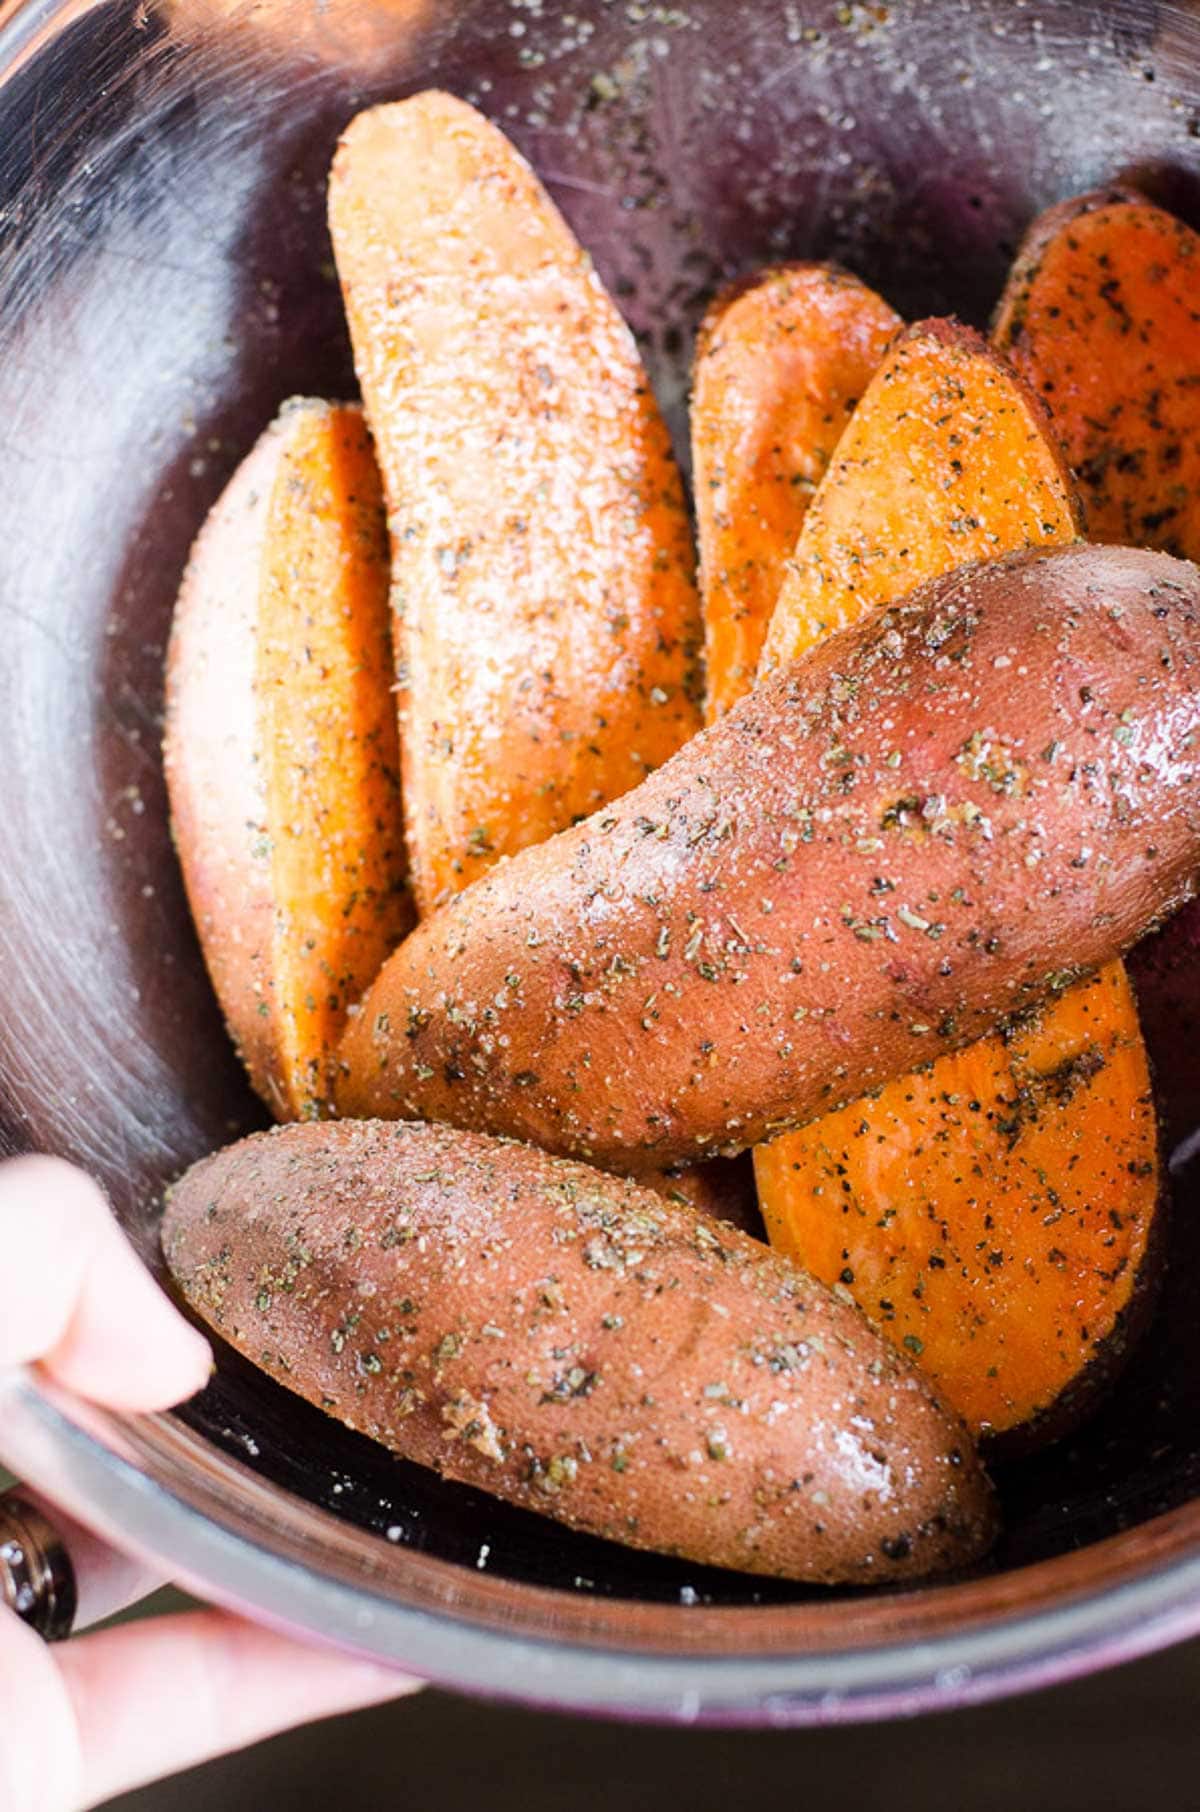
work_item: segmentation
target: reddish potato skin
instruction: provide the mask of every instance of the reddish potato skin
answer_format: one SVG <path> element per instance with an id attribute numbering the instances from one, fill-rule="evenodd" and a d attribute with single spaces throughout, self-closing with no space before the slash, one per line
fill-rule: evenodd
<path id="1" fill-rule="evenodd" d="M 978 1557 L 995 1532 L 991 1492 L 961 1426 L 855 1308 L 738 1231 L 671 1204 L 639 1186 L 524 1147 L 440 1127 L 362 1122 L 295 1125 L 251 1137 L 196 1165 L 169 1194 L 163 1238 L 167 1261 L 193 1307 L 239 1350 L 311 1402 L 412 1460 L 582 1530 L 708 1564 L 820 1583 L 881 1583 L 913 1578 Z"/>
<path id="2" fill-rule="evenodd" d="M 1117 954 L 1191 893 L 1200 845 L 1200 791 L 1192 742 L 1200 728 L 1200 573 L 1165 554 L 1080 546 L 962 569 L 828 641 L 766 682 L 621 801 L 497 870 L 417 930 L 386 964 L 342 1042 L 341 1114 L 427 1118 L 511 1134 L 621 1170 L 736 1150 L 815 1116 L 984 1034 L 1010 1014 Z M 978 760 L 979 738 L 1001 734 L 1009 775 Z"/>

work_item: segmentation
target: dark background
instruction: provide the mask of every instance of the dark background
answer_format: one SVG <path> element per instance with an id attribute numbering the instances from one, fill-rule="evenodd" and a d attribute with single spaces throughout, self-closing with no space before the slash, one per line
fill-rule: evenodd
<path id="1" fill-rule="evenodd" d="M 1200 1641 L 1069 1686 L 995 1704 L 899 1724 L 786 1732 L 727 1731 L 621 1726 L 494 1706 L 434 1692 L 301 1730 L 111 1803 L 111 1812 L 391 1812 L 632 1812 L 661 1803 L 667 1812 L 741 1812 L 761 1795 L 799 1812 L 911 1812 L 1133 1812 L 1200 1807 Z"/>

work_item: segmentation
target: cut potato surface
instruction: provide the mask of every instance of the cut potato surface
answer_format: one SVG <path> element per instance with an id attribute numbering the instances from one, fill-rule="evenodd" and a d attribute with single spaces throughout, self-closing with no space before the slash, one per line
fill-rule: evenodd
<path id="1" fill-rule="evenodd" d="M 529 167 L 498 129 L 462 101 L 434 91 L 360 114 L 343 134 L 330 181 L 330 225 L 362 391 L 381 466 L 392 538 L 394 622 L 407 831 L 418 905 L 425 912 L 507 854 L 544 839 L 637 784 L 699 727 L 700 626 L 691 537 L 680 476 L 632 336 L 581 248 Z"/>
<path id="2" fill-rule="evenodd" d="M 767 268 L 717 297 L 706 314 L 697 342 L 691 404 L 693 468 L 705 633 L 706 715 L 710 723 L 752 686 L 769 620 L 806 511 L 844 428 L 901 320 L 880 297 L 855 277 L 833 265 L 796 263 Z"/>
<path id="3" fill-rule="evenodd" d="M 1057 205 L 1035 222 L 1018 254 L 996 317 L 994 340 L 1044 399 L 1087 502 L 1090 535 L 1095 540 L 1149 545 L 1196 559 L 1200 548 L 1200 236 L 1136 191 L 1116 188 L 1092 192 Z M 1158 935 L 1131 953 L 1130 964 L 1143 1021 L 1156 1061 L 1156 1080 L 1168 1150 L 1200 1126 L 1200 1068 L 1194 1060 L 1200 1020 L 1199 910 L 1193 901 Z"/>
<path id="4" fill-rule="evenodd" d="M 874 1583 L 917 1577 L 978 1557 L 995 1532 L 992 1496 L 961 1424 L 938 1405 L 927 1383 L 872 1330 L 858 1311 L 755 1241 L 624 1181 L 525 1147 L 436 1127 L 356 1122 L 287 1127 L 243 1141 L 195 1166 L 169 1194 L 163 1248 L 188 1301 L 224 1338 L 311 1403 L 411 1460 L 584 1531 L 705 1563 L 820 1583 Z"/>
<path id="5" fill-rule="evenodd" d="M 1057 546 L 1078 538 L 1081 526 L 1072 485 L 1038 399 L 979 335 L 951 320 L 918 322 L 897 338 L 864 392 L 805 518 L 767 633 L 761 669 L 768 673 L 863 615 L 956 568 L 1037 545 Z"/>
<path id="6" fill-rule="evenodd" d="M 279 1119 L 325 1112 L 329 1099 L 329 1065 L 347 1012 L 414 919 L 405 873 L 388 629 L 386 526 L 370 440 L 359 408 L 304 400 L 288 405 L 234 475 L 197 539 L 182 586 L 169 649 L 165 757 L 174 833 L 194 917 L 218 997 L 256 1088 Z"/>
<path id="7" fill-rule="evenodd" d="M 824 1275 L 829 1261 L 828 1220 L 813 1212 L 812 1189 L 822 1166 L 845 1162 L 864 1215 L 854 1260 L 842 1261 L 836 1272 L 871 1315 L 886 1315 L 889 1331 L 909 1341 L 968 1420 L 994 1431 L 1041 1419 L 1060 1395 L 1084 1408 L 1088 1394 L 1070 1386 L 1114 1334 L 1138 1267 L 1114 1288 L 1107 1315 L 1077 1316 L 1084 1335 L 1051 1326 L 1037 1227 L 1020 1244 L 1020 1205 L 1049 1193 L 1078 1202 L 1081 1147 L 1096 1149 L 1093 1119 L 1099 1099 L 1112 1115 L 1111 1145 L 1128 1139 L 1135 1177 L 1133 1209 L 1124 1200 L 1129 1179 L 1110 1163 L 1090 1212 L 1102 1223 L 1091 1256 L 1098 1265 L 1110 1261 L 1108 1214 L 1117 1215 L 1138 1256 L 1158 1195 L 1155 1119 L 1145 1087 L 1146 1064 L 1124 970 L 1119 963 L 1040 1010 L 1038 1041 L 1076 1076 L 1116 1043 L 1128 1061 L 1105 1061 L 1104 1084 L 1061 1092 L 1052 1118 L 1014 1149 L 1002 1104 L 1021 1092 L 1011 1041 L 999 1033 L 773 1144 L 755 1156 L 760 1200 L 771 1237 Z M 785 634 L 804 647 L 825 633 L 823 626 L 890 604 L 903 590 L 914 558 L 924 572 L 954 566 L 962 558 L 993 559 L 1039 542 L 1073 542 L 1081 529 L 1074 496 L 1045 415 L 978 339 L 928 323 L 897 342 L 835 454 L 835 475 L 800 537 L 792 581 L 779 606 Z M 953 1266 L 953 1288 L 923 1288 L 922 1251 L 936 1230 L 911 1231 L 912 1216 L 927 1217 L 934 1201 L 942 1234 L 958 1249 L 1005 1265 L 1002 1277 L 962 1262 Z M 966 758 L 998 791 L 1021 786 L 1010 739 L 991 724 L 973 738 Z M 898 497 L 915 472 L 923 485 L 919 542 L 905 558 L 880 557 L 902 546 Z M 1015 1216 L 1002 1260 L 983 1222 L 1003 1215 L 1007 1203 Z M 892 1232 L 915 1245 L 912 1277 L 900 1278 L 907 1254 L 893 1250 Z M 1028 1198 L 1030 1151 L 1041 1167 L 1039 1192 Z M 939 916 L 918 908 L 909 929 L 934 926 Z M 1019 1326 L 1028 1329 L 1023 1352 L 1011 1351 Z M 853 522 L 856 543 L 841 539 Z"/>
<path id="8" fill-rule="evenodd" d="M 840 1281 L 889 1337 L 916 1357 L 943 1399 L 958 1409 L 977 1436 L 1004 1435 L 1067 1409 L 1081 1410 L 1080 1389 L 1102 1381 L 1116 1359 L 1141 1284 L 1159 1195 L 1156 1125 L 1147 1063 L 1129 981 L 1118 963 L 1012 1027 L 1004 1037 L 984 1041 L 755 1151 L 761 1208 L 772 1243 L 830 1284 Z"/>
<path id="9" fill-rule="evenodd" d="M 1199 697 L 1191 676 L 1200 657 L 1200 573 L 1164 554 L 1081 546 L 965 568 L 831 638 L 758 687 L 630 794 L 579 826 L 503 864 L 423 924 L 390 959 L 346 1031 L 337 1099 L 342 1113 L 435 1119 L 500 1132 L 631 1171 L 738 1149 L 808 1120 L 983 1034 L 1119 953 L 1192 891 L 1200 852 Z"/>
<path id="10" fill-rule="evenodd" d="M 1044 400 L 1085 499 L 1089 536 L 1097 541 L 1156 547 L 1191 558 L 1200 550 L 1200 235 L 1133 190 L 1097 191 L 1058 205 L 1035 222 L 1018 254 L 993 326 L 993 341 Z"/>

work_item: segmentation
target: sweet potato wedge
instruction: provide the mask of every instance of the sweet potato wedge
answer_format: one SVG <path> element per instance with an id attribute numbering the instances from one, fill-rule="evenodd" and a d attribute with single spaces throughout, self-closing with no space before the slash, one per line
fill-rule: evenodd
<path id="1" fill-rule="evenodd" d="M 1153 546 L 1194 559 L 1200 556 L 1200 344 L 1200 236 L 1135 190 L 1110 187 L 1054 206 L 1035 222 L 1018 253 L 992 330 L 995 341 L 1047 403 L 1058 434 L 1085 496 L 1092 539 Z M 1130 966 L 1151 1051 L 1168 1150 L 1200 1126 L 1200 1067 L 1193 1061 L 1200 1020 L 1200 969 L 1193 958 L 1200 939 L 1200 909 L 1193 902 L 1159 935 L 1131 953 Z"/>
<path id="2" fill-rule="evenodd" d="M 1162 554 L 1080 546 L 960 570 L 829 640 L 761 685 L 624 799 L 490 874 L 415 931 L 385 967 L 346 1031 L 337 1100 L 342 1114 L 421 1117 L 509 1133 L 632 1171 L 738 1149 L 812 1118 L 983 1034 L 1124 949 L 1191 891 L 1200 854 L 1200 785 L 1191 740 L 1200 730 L 1200 696 L 1192 682 L 1200 652 L 1200 573 Z"/>
<path id="3" fill-rule="evenodd" d="M 717 297 L 703 320 L 696 346 L 691 407 L 693 470 L 705 635 L 706 719 L 711 723 L 752 686 L 770 616 L 808 505 L 854 408 L 901 320 L 881 298 L 855 277 L 833 265 L 795 263 L 768 268 Z"/>
<path id="4" fill-rule="evenodd" d="M 895 1338 L 908 1340 L 971 1424 L 1028 1443 L 1088 1406 L 1078 1375 L 1095 1380 L 1129 1303 L 1159 1193 L 1156 1131 L 1136 1017 L 1120 963 L 1049 1002 L 1016 1041 L 1000 1033 L 874 1091 L 870 1097 L 759 1148 L 755 1160 L 760 1201 L 770 1238 L 821 1274 L 838 1277 Z M 873 551 L 897 532 L 894 475 L 925 474 L 916 558 L 923 572 L 953 565 L 960 557 L 996 558 L 1038 541 L 1076 540 L 1080 525 L 1069 480 L 1060 466 L 1047 419 L 979 341 L 933 324 L 897 342 L 836 455 L 836 473 L 799 539 L 793 584 L 780 603 L 808 643 L 824 620 L 840 621 L 893 602 L 912 564 Z M 1049 1282 L 1044 1253 L 1066 1243 L 1034 1226 L 1020 1239 L 1031 1205 L 1048 1194 L 1071 1205 L 1075 1241 L 1070 1260 Z M 1094 1289 L 1072 1324 L 1062 1301 L 1084 1271 L 1094 1279 L 1122 1259 L 1127 1268 L 1098 1305 Z M 981 773 L 1004 786 L 1014 772 L 985 735 L 973 747 Z M 832 1273 L 834 1218 L 849 1201 L 858 1215 Z M 1046 1102 L 1033 1083 L 1041 1067 L 1076 1080 Z M 853 524 L 863 564 L 846 567 L 846 525 Z M 1014 1118 L 1014 1103 L 1039 1104 L 1037 1117 Z M 925 1281 L 926 1258 L 950 1268 Z M 844 1194 L 834 1191 L 832 1168 L 843 1165 Z M 1108 1162 L 1080 1168 L 1081 1150 Z M 1093 1119 L 1099 1102 L 1108 1116 L 1098 1134 Z"/>
<path id="5" fill-rule="evenodd" d="M 991 1494 L 961 1426 L 855 1309 L 760 1244 L 625 1181 L 513 1144 L 432 1126 L 332 1123 L 283 1128 L 242 1141 L 195 1166 L 170 1193 L 164 1226 L 165 1255 L 190 1304 L 229 1342 L 299 1395 L 408 1458 L 581 1530 L 714 1565 L 822 1583 L 875 1583 L 917 1577 L 979 1556 L 995 1530 Z"/>
<path id="6" fill-rule="evenodd" d="M 394 623 L 407 833 L 418 906 L 425 912 L 506 854 L 542 840 L 638 783 L 699 727 L 699 619 L 691 538 L 680 477 L 632 337 L 581 248 L 524 160 L 497 129 L 467 104 L 435 91 L 359 114 L 344 134 L 332 168 L 329 219 L 362 392 L 382 471 L 392 538 Z"/>
<path id="7" fill-rule="evenodd" d="M 771 672 L 839 628 L 952 569 L 1037 545 L 1059 546 L 1078 537 L 1081 527 L 1074 491 L 1039 400 L 978 334 L 952 321 L 935 319 L 914 324 L 896 339 L 863 394 L 806 515 L 763 645 L 762 672 Z"/>
<path id="8" fill-rule="evenodd" d="M 1087 194 L 1054 207 L 1035 222 L 1018 253 L 994 322 L 993 342 L 1043 399 L 1084 496 L 1090 537 L 1098 541 L 1156 547 L 1191 558 L 1200 550 L 1200 235 L 1134 190 L 1116 188 Z"/>
<path id="9" fill-rule="evenodd" d="M 218 997 L 255 1087 L 278 1118 L 310 1117 L 328 1107 L 329 1066 L 347 1012 L 415 918 L 406 883 L 388 633 L 386 524 L 370 441 L 359 408 L 306 400 L 290 403 L 238 468 L 195 542 L 178 600 L 168 653 L 165 757 L 173 830 L 196 926 Z"/>
<path id="10" fill-rule="evenodd" d="M 977 1436 L 1032 1439 L 1081 1414 L 1118 1359 L 1146 1274 L 1159 1191 L 1156 1124 L 1148 1068 L 1131 987 L 1122 965 L 1115 963 L 997 1036 L 947 1058 L 755 1151 L 760 1200 L 771 1243 L 829 1283 L 840 1281 L 891 1339 L 915 1355 L 942 1399 L 956 1408 Z"/>

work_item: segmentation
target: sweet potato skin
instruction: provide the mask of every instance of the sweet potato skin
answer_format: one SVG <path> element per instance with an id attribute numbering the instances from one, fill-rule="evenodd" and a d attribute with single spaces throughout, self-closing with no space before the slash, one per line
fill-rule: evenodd
<path id="1" fill-rule="evenodd" d="M 772 1244 L 828 1282 L 841 1281 L 891 1339 L 914 1353 L 943 1399 L 955 1407 L 976 1436 L 994 1441 L 1062 1425 L 1064 1411 L 1077 1418 L 1120 1357 L 1138 1293 L 1150 1285 L 1161 1242 L 1151 1239 L 1160 1196 L 1156 1122 L 1148 1068 L 1131 987 L 1122 965 L 1114 964 L 1008 1028 L 1001 1065 L 990 1040 L 941 1060 L 884 1091 L 755 1150 L 759 1196 Z"/>
<path id="2" fill-rule="evenodd" d="M 883 300 L 857 278 L 831 264 L 790 263 L 764 269 L 715 297 L 702 323 L 696 347 L 691 408 L 693 473 L 705 635 L 706 722 L 722 714 L 752 686 L 772 610 L 811 497 L 824 473 L 850 415 L 901 320 Z"/>
<path id="3" fill-rule="evenodd" d="M 761 668 L 768 673 L 864 614 L 955 568 L 1030 547 L 1063 545 L 1079 536 L 1082 520 L 1077 496 L 1040 399 L 977 333 L 951 320 L 933 319 L 913 324 L 895 339 L 864 392 L 811 504 L 785 574 L 764 645 Z"/>
<path id="4" fill-rule="evenodd" d="M 309 1401 L 410 1459 L 583 1530 L 710 1564 L 823 1583 L 896 1581 L 977 1557 L 995 1528 L 990 1492 L 960 1426 L 855 1310 L 757 1243 L 629 1183 L 524 1147 L 426 1125 L 327 1122 L 256 1135 L 196 1165 L 169 1194 L 163 1233 L 167 1261 L 193 1307 L 236 1347 Z"/>
<path id="5" fill-rule="evenodd" d="M 181 588 L 168 653 L 164 754 L 174 833 L 195 922 L 218 997 L 257 1090 L 279 1118 L 311 1115 L 329 1106 L 329 1066 L 347 1009 L 415 919 L 406 884 L 388 645 L 386 528 L 376 468 L 360 408 L 298 398 L 288 405 L 239 467 L 197 538 Z"/>
<path id="6" fill-rule="evenodd" d="M 1124 949 L 1193 889 L 1200 808 L 1192 740 L 1200 725 L 1195 679 L 1200 650 L 1200 573 L 1166 555 L 1078 546 L 1047 555 L 1024 555 L 955 573 L 827 642 L 763 684 L 629 796 L 557 839 L 514 859 L 423 925 L 389 961 L 346 1032 L 337 1101 L 342 1114 L 426 1118 L 506 1132 L 626 1170 L 735 1150 L 814 1117 L 973 1039 Z"/>
<path id="7" fill-rule="evenodd" d="M 407 836 L 418 904 L 423 913 L 510 852 L 542 840 L 638 783 L 700 726 L 700 625 L 692 543 L 682 483 L 631 334 L 537 177 L 496 127 L 455 97 L 431 91 L 360 114 L 343 134 L 330 179 L 330 224 L 360 383 L 382 470 L 392 538 L 394 626 Z"/>

